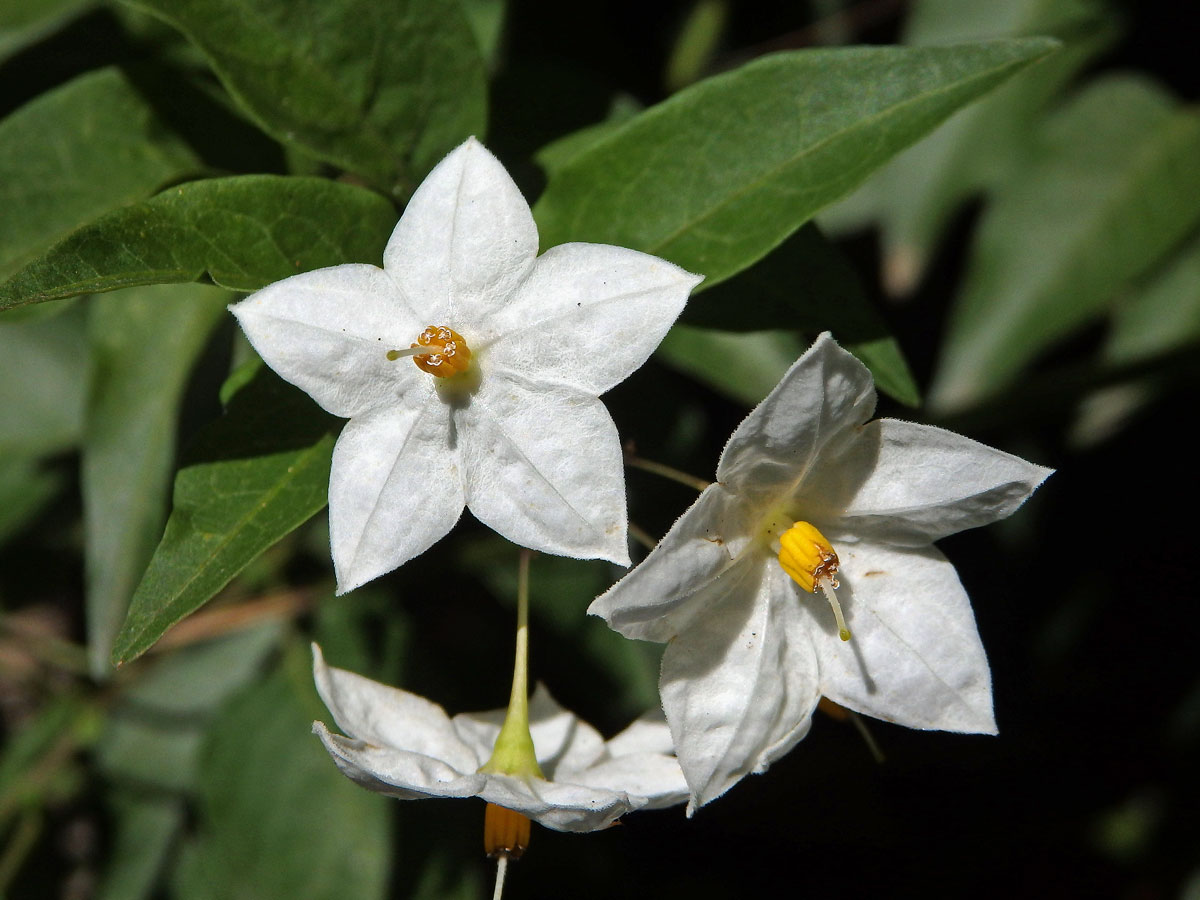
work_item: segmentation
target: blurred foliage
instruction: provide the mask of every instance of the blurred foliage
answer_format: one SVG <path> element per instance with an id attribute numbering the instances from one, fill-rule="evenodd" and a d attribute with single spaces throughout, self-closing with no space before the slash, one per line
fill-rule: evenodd
<path id="1" fill-rule="evenodd" d="M 375 262 L 410 191 L 445 152 L 473 133 L 499 154 L 534 205 L 544 248 L 566 240 L 611 241 L 663 255 L 708 277 L 653 361 L 604 398 L 631 453 L 709 478 L 729 432 L 817 333 L 827 328 L 873 370 L 886 413 L 948 425 L 1061 470 L 1015 521 L 944 542 L 970 592 L 993 665 L 1000 739 L 931 735 L 873 725 L 888 762 L 877 766 L 853 727 L 825 718 L 789 757 L 685 822 L 678 810 L 629 817 L 621 827 L 585 837 L 537 830 L 531 852 L 510 874 L 511 897 L 748 896 L 798 888 L 818 895 L 1163 897 L 1198 893 L 1200 676 L 1186 648 L 1200 639 L 1192 583 L 1193 529 L 1171 527 L 1197 498 L 1191 442 L 1176 431 L 1200 380 L 1200 80 L 1175 4 L 1080 0 L 818 0 L 805 4 L 680 0 L 665 4 L 480 0 L 395 2 L 254 0 L 13 0 L 0 8 L 0 896 L 15 897 L 486 897 L 492 872 L 479 850 L 482 803 L 391 803 L 344 780 L 308 731 L 325 713 L 308 678 L 307 641 L 320 640 L 332 662 L 429 696 L 452 712 L 501 706 L 508 694 L 516 551 L 468 518 L 430 552 L 350 596 L 335 599 L 322 509 L 337 422 L 257 363 L 222 310 L 232 297 L 293 273 L 340 262 Z M 654 702 L 659 646 L 625 641 L 583 611 L 620 572 L 607 564 L 540 557 L 532 565 L 533 676 L 609 735 Z M 630 520 L 652 541 L 693 498 L 680 484 L 628 469 Z M 1111 530 L 1117 500 L 1134 499 L 1139 532 Z"/>

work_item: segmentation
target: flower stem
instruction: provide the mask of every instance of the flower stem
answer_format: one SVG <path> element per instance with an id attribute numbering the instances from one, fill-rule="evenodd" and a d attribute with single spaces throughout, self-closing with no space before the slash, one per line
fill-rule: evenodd
<path id="1" fill-rule="evenodd" d="M 626 465 L 656 474 L 685 485 L 701 492 L 709 486 L 710 482 L 664 464 L 641 458 L 626 450 L 624 460 Z"/>
<path id="2" fill-rule="evenodd" d="M 509 705 L 504 723 L 495 743 L 492 756 L 478 771 L 529 777 L 545 778 L 537 762 L 529 727 L 528 700 L 528 622 L 529 564 L 531 551 L 522 548 L 519 562 L 518 583 L 516 649 Z"/>

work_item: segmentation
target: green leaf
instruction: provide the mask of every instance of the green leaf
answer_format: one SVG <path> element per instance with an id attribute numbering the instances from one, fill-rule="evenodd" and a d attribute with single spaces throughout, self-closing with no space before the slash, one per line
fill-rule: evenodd
<path id="1" fill-rule="evenodd" d="M 727 281 L 690 300 L 680 320 L 686 324 L 734 332 L 782 329 L 816 333 L 829 329 L 841 344 L 860 358 L 871 370 L 878 388 L 911 407 L 920 403 L 919 390 L 897 343 L 866 295 L 854 269 L 835 246 L 825 239 L 817 227 L 810 222 L 764 259 L 733 280 Z M 759 385 L 757 378 L 735 393 L 742 400 L 757 392 Z M 730 372 L 714 372 L 713 376 L 726 380 L 739 377 Z M 690 371 L 697 368 L 676 359 Z"/>
<path id="2" fill-rule="evenodd" d="M 0 379 L 0 458 L 34 457 L 68 449 L 78 444 L 83 428 L 88 360 L 83 310 L 74 307 L 57 316 L 16 321 L 0 318 L 0 358 L 4 363 L 4 377 Z"/>
<path id="3" fill-rule="evenodd" d="M 233 98 L 263 130 L 280 141 L 368 179 L 400 196 L 411 192 L 419 178 L 448 151 L 472 134 L 482 134 L 486 123 L 486 83 L 479 47 L 458 3 L 441 0 L 345 0 L 296 3 L 291 0 L 132 0 L 131 5 L 155 14 L 183 32 L 202 53 Z"/>
<path id="4" fill-rule="evenodd" d="M 105 678 L 111 670 L 112 642 L 124 619 L 128 603 L 162 533 L 175 454 L 176 411 L 191 368 L 229 299 L 227 292 L 199 285 L 171 285 L 135 288 L 91 300 L 89 328 L 93 367 L 81 467 L 84 513 L 89 663 L 94 678 Z"/>
<path id="5" fill-rule="evenodd" d="M 1127 363 L 1176 350 L 1200 338 L 1200 234 L 1195 234 L 1171 260 L 1144 283 L 1121 296 L 1113 311 L 1110 334 L 1103 350 L 1104 360 L 1115 363 Z"/>
<path id="6" fill-rule="evenodd" d="M 149 665 L 137 667 L 135 680 L 124 682 L 120 696 L 113 703 L 96 746 L 94 756 L 97 767 L 110 782 L 163 794 L 194 792 L 198 786 L 199 753 L 208 726 L 219 705 L 257 676 L 267 655 L 277 646 L 282 629 L 279 623 L 269 623 L 213 640 L 183 647 Z"/>
<path id="7" fill-rule="evenodd" d="M 217 284 L 238 291 L 251 291 L 299 272 L 347 262 L 378 263 L 396 219 L 392 205 L 380 196 L 360 188 L 316 178 L 295 178 L 263 175 L 203 180 L 178 186 L 136 205 L 113 211 L 69 236 L 0 287 L 0 309 L 77 295 L 139 285 L 196 281 L 206 274 Z"/>
<path id="8" fill-rule="evenodd" d="M 324 712 L 313 686 L 306 652 L 289 654 L 284 669 L 246 690 L 230 703 L 214 726 L 203 757 L 198 837 L 189 844 L 177 873 L 175 897 L 185 900 L 238 896 L 270 900 L 332 900 L 336 898 L 382 898 L 386 891 L 390 852 L 389 800 L 359 787 L 343 776 L 311 732 L 311 721 Z"/>
<path id="9" fill-rule="evenodd" d="M 16 534 L 26 523 L 40 512 L 45 506 L 64 486 L 65 479 L 57 473 L 42 469 L 35 458 L 6 456 L 0 459 L 0 546 Z"/>
<path id="10" fill-rule="evenodd" d="M 961 41 L 1039 34 L 1061 38 L 1063 49 L 1018 75 L 979 102 L 956 113 L 931 135 L 897 156 L 849 198 L 821 215 L 822 223 L 841 231 L 879 220 L 884 247 L 883 280 L 890 293 L 903 296 L 915 287 L 951 215 L 971 195 L 995 184 L 1018 163 L 1021 149 L 1028 143 L 1031 128 L 1051 98 L 1080 69 L 1113 42 L 1119 33 L 1118 20 L 1103 0 L 1019 0 L 1015 2 L 964 4 L 958 0 L 923 0 L 914 7 L 906 29 L 906 45 L 938 45 Z"/>
<path id="11" fill-rule="evenodd" d="M 106 857 L 107 863 L 94 895 L 99 900 L 142 900 L 151 896 L 168 857 L 184 824 L 186 810 L 181 800 L 119 791 L 111 803 L 114 837 Z"/>
<path id="12" fill-rule="evenodd" d="M 661 361 L 711 387 L 723 394 L 748 406 L 755 406 L 773 389 L 788 368 L 803 352 L 806 346 L 795 332 L 778 330 L 742 332 L 738 333 L 677 324 L 670 331 L 655 353 Z M 719 360 L 738 359 L 738 365 L 721 365 Z"/>
<path id="13" fill-rule="evenodd" d="M 92 5 L 95 0 L 7 0 L 0 8 L 0 61 L 51 34 Z"/>
<path id="14" fill-rule="evenodd" d="M 1128 366 L 1158 357 L 1164 359 L 1200 340 L 1200 235 L 1193 235 L 1186 245 L 1149 278 L 1122 295 L 1114 307 L 1108 336 L 1101 353 L 1102 361 L 1110 366 Z M 1171 374 L 1169 370 L 1104 388 L 1085 398 L 1071 436 L 1077 445 L 1092 445 L 1110 436 L 1127 423 L 1134 413 L 1155 397 Z"/>
<path id="15" fill-rule="evenodd" d="M 232 399 L 224 416 L 199 435 L 176 476 L 172 511 L 163 537 L 130 604 L 129 615 L 116 640 L 112 659 L 117 666 L 143 653 L 174 623 L 201 606 L 262 552 L 322 509 L 326 505 L 330 463 L 337 421 L 318 410 L 306 396 L 264 368 Z"/>
<path id="16" fill-rule="evenodd" d="M 483 61 L 488 71 L 494 71 L 499 65 L 501 58 L 501 48 L 506 15 L 506 0 L 462 0 L 462 9 L 473 32 Z"/>
<path id="17" fill-rule="evenodd" d="M 706 277 L 700 288 L 711 287 L 759 260 L 823 207 L 849 192 L 877 167 L 967 103 L 1054 49 L 1057 41 L 1031 38 L 939 48 L 859 48 L 790 52 L 765 57 L 735 71 L 700 82 L 652 108 L 570 160 L 552 175 L 535 211 L 544 247 L 576 239 L 616 244 L 654 253 Z"/>
<path id="18" fill-rule="evenodd" d="M 1200 219 L 1200 115 L 1179 107 L 1162 90 L 1139 78 L 1116 76 L 1093 84 L 1047 122 L 1021 172 L 997 189 L 977 232 L 962 293 L 954 310 L 929 398 L 942 411 L 961 409 L 1011 383 L 1038 353 L 1098 315 L 1124 284 L 1146 272 L 1176 246 Z"/>
<path id="19" fill-rule="evenodd" d="M 199 170 L 200 164 L 188 148 L 170 133 L 120 71 L 111 68 L 89 73 L 39 97 L 0 122 L 0 208 L 20 213 L 0 216 L 0 279 L 6 278 L 40 251 L 69 232 L 116 207 L 145 198 L 164 185 Z"/>

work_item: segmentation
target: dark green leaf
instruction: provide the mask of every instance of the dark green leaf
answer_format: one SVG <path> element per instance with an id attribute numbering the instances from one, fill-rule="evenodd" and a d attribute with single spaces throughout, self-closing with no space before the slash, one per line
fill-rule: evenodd
<path id="1" fill-rule="evenodd" d="M 0 459 L 0 546 L 14 535 L 52 499 L 63 486 L 65 479 L 57 473 L 43 469 L 35 458 L 6 456 Z"/>
<path id="2" fill-rule="evenodd" d="M 929 399 L 943 410 L 961 409 L 1008 384 L 1040 351 L 1097 315 L 1124 284 L 1149 270 L 1179 243 L 1200 219 L 1200 120 L 1194 110 L 1180 109 L 1162 90 L 1139 78 L 1113 77 L 1094 84 L 1046 123 L 1025 166 L 1009 181 L 998 187 L 978 231 L 961 296 L 953 314 Z"/>
<path id="3" fill-rule="evenodd" d="M 230 297 L 225 291 L 198 285 L 171 285 L 137 288 L 94 298 L 89 305 L 89 331 L 93 363 L 90 395 L 81 466 L 81 486 L 84 508 L 89 663 L 93 677 L 104 678 L 111 670 L 112 641 L 124 619 L 129 601 L 162 533 L 175 454 L 176 409 L 193 364 Z"/>
<path id="4" fill-rule="evenodd" d="M 1181 251 L 1144 283 L 1135 286 L 1120 297 L 1113 311 L 1109 333 L 1101 354 L 1104 364 L 1126 366 L 1157 358 L 1166 360 L 1200 339 L 1200 236 L 1193 236 Z M 1165 371 L 1101 389 L 1086 398 L 1071 434 L 1077 444 L 1093 444 L 1110 436 L 1127 422 L 1137 410 L 1161 391 L 1162 384 L 1172 372 Z"/>
<path id="5" fill-rule="evenodd" d="M 311 721 L 323 711 L 312 683 L 306 652 L 289 655 L 285 669 L 238 695 L 216 722 L 203 755 L 199 836 L 189 844 L 176 880 L 176 897 L 186 900 L 239 896 L 261 900 L 335 900 L 339 898 L 383 898 L 389 866 L 389 800 L 359 787 L 342 775 L 311 732 Z"/>
<path id="6" fill-rule="evenodd" d="M 218 285 L 240 291 L 251 291 L 299 272 L 347 262 L 378 262 L 396 219 L 392 205 L 379 195 L 352 186 L 314 178 L 293 178 L 263 175 L 204 180 L 178 186 L 136 205 L 112 212 L 66 238 L 0 288 L 0 309 L 82 294 L 138 285 L 195 281 L 207 273 Z"/>
<path id="7" fill-rule="evenodd" d="M 29 103 L 0 122 L 0 207 L 8 212 L 0 217 L 0 278 L 6 278 L 60 237 L 114 208 L 146 197 L 163 186 L 199 169 L 199 163 L 189 149 L 157 120 L 152 110 L 117 69 L 103 69 L 79 77 Z"/>
<path id="8" fill-rule="evenodd" d="M 214 640 L 184 647 L 139 669 L 133 683 L 126 682 L 119 698 L 113 703 L 94 752 L 96 764 L 110 782 L 162 793 L 193 792 L 198 786 L 197 773 L 200 748 L 212 716 L 223 701 L 256 677 L 267 654 L 277 646 L 281 628 L 278 623 L 270 623 Z"/>
<path id="9" fill-rule="evenodd" d="M 690 299 L 681 319 L 684 324 L 731 331 L 797 330 L 812 334 L 827 330 L 870 368 L 878 387 L 903 403 L 914 407 L 920 400 L 919 391 L 899 347 L 867 297 L 853 268 L 840 252 L 810 222 L 778 248 L 738 278 Z M 761 386 L 756 380 L 734 394 L 745 400 Z M 678 355 L 675 360 L 686 368 L 692 368 Z M 674 351 L 680 351 L 684 344 L 674 344 Z M 719 373 L 721 378 L 731 377 L 733 373 Z"/>
<path id="10" fill-rule="evenodd" d="M 111 803 L 114 836 L 104 872 L 94 894 L 97 900 L 142 900 L 151 896 L 169 855 L 185 822 L 185 805 L 179 798 L 129 792 L 118 792 Z"/>
<path id="11" fill-rule="evenodd" d="M 1018 163 L 1035 121 L 1051 98 L 1077 71 L 1115 40 L 1119 23 L 1108 4 L 1099 0 L 1021 0 L 1017 2 L 965 4 L 958 0 L 925 0 L 915 5 L 906 30 L 905 43 L 912 45 L 939 45 L 970 40 L 1040 34 L 1062 39 L 1063 49 L 1017 76 L 981 101 L 955 114 L 931 135 L 896 157 L 842 204 L 822 214 L 822 223 L 843 230 L 879 220 L 884 245 L 883 276 L 890 293 L 903 296 L 914 288 L 949 217 L 966 198 L 995 184 Z"/>
<path id="12" fill-rule="evenodd" d="M 0 357 L 4 366 L 4 375 L 0 379 L 0 454 L 6 458 L 33 457 L 71 448 L 79 441 L 83 427 L 88 361 L 83 309 L 74 307 L 57 316 L 10 322 L 0 317 Z"/>
<path id="13" fill-rule="evenodd" d="M 791 52 L 765 57 L 731 73 L 702 81 L 647 111 L 570 160 L 553 175 L 535 210 L 544 247 L 574 239 L 619 244 L 659 255 L 707 277 L 701 288 L 711 287 L 760 259 L 824 206 L 843 196 L 886 160 L 940 123 L 945 117 L 1050 51 L 1058 44 L 1045 38 L 934 48 L 861 48 Z"/>
<path id="14" fill-rule="evenodd" d="M 0 8 L 0 61 L 29 45 L 51 34 L 68 21 L 93 4 L 93 0 L 7 0 Z"/>
<path id="15" fill-rule="evenodd" d="M 262 552 L 323 508 L 327 501 L 329 468 L 337 421 L 320 412 L 305 395 L 264 369 L 232 399 L 224 416 L 198 437 L 176 477 L 173 506 L 165 533 L 132 600 L 129 615 L 114 645 L 113 660 L 118 665 L 146 651 L 170 626 L 203 604 Z"/>
<path id="16" fill-rule="evenodd" d="M 806 345 L 795 332 L 778 330 L 738 332 L 723 331 L 677 324 L 671 330 L 656 351 L 657 357 L 667 364 L 737 401 L 752 407 L 762 400 L 778 382 L 786 370 L 803 352 Z M 738 365 L 720 364 L 721 360 L 737 359 Z"/>
<path id="17" fill-rule="evenodd" d="M 479 47 L 458 3 L 435 0 L 354 0 L 295 2 L 291 0 L 131 0 L 132 5 L 161 17 L 184 33 L 202 52 L 231 95 L 260 126 L 278 140 L 369 179 L 398 195 L 406 194 L 439 158 L 471 134 L 482 135 L 486 122 L 486 85 Z"/>
<path id="18" fill-rule="evenodd" d="M 1111 330 L 1103 355 L 1107 361 L 1125 363 L 1179 349 L 1200 338 L 1200 235 L 1193 235 L 1189 241 L 1169 262 L 1145 282 L 1121 297 L 1113 312 Z"/>

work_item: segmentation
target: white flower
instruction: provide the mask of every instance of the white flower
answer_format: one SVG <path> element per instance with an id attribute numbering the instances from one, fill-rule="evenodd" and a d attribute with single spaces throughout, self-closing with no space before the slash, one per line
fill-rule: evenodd
<path id="1" fill-rule="evenodd" d="M 403 799 L 476 796 L 560 831 L 584 832 L 606 828 L 627 811 L 675 806 L 688 798 L 688 788 L 672 751 L 669 729 L 658 713 L 644 716 L 606 743 L 595 729 L 558 705 L 540 684 L 530 701 L 530 728 L 537 759 L 546 779 L 477 772 L 490 756 L 507 710 L 448 716 L 440 706 L 418 696 L 327 665 L 318 647 L 314 645 L 314 676 L 320 696 L 347 737 L 329 731 L 322 722 L 312 726 L 343 773 L 366 788 Z"/>
<path id="2" fill-rule="evenodd" d="M 692 796 L 689 812 L 720 795 L 749 772 L 761 772 L 804 737 L 820 695 L 861 713 L 915 728 L 994 733 L 990 673 L 967 596 L 952 565 L 930 544 L 941 537 L 1009 516 L 1051 472 L 942 429 L 887 419 L 871 421 L 876 396 L 869 372 L 825 334 L 792 366 L 775 389 L 740 425 L 721 454 L 716 478 L 640 566 L 596 600 L 589 609 L 627 637 L 670 642 L 664 653 L 659 691 Z M 849 633 L 839 640 L 841 610 Z"/>
<path id="3" fill-rule="evenodd" d="M 298 275 L 269 286 L 231 307 L 251 343 L 273 370 L 311 395 L 327 411 L 349 419 L 334 450 L 329 492 L 331 545 L 340 594 L 388 572 L 424 551 L 452 528 L 466 505 L 478 519 L 519 545 L 560 555 L 628 563 L 622 458 L 615 426 L 598 396 L 632 374 L 656 347 L 700 279 L 656 257 L 608 245 L 565 243 L 537 258 L 537 232 L 528 206 L 499 161 L 471 138 L 436 166 L 415 193 L 384 250 L 383 268 L 351 263 Z"/>

